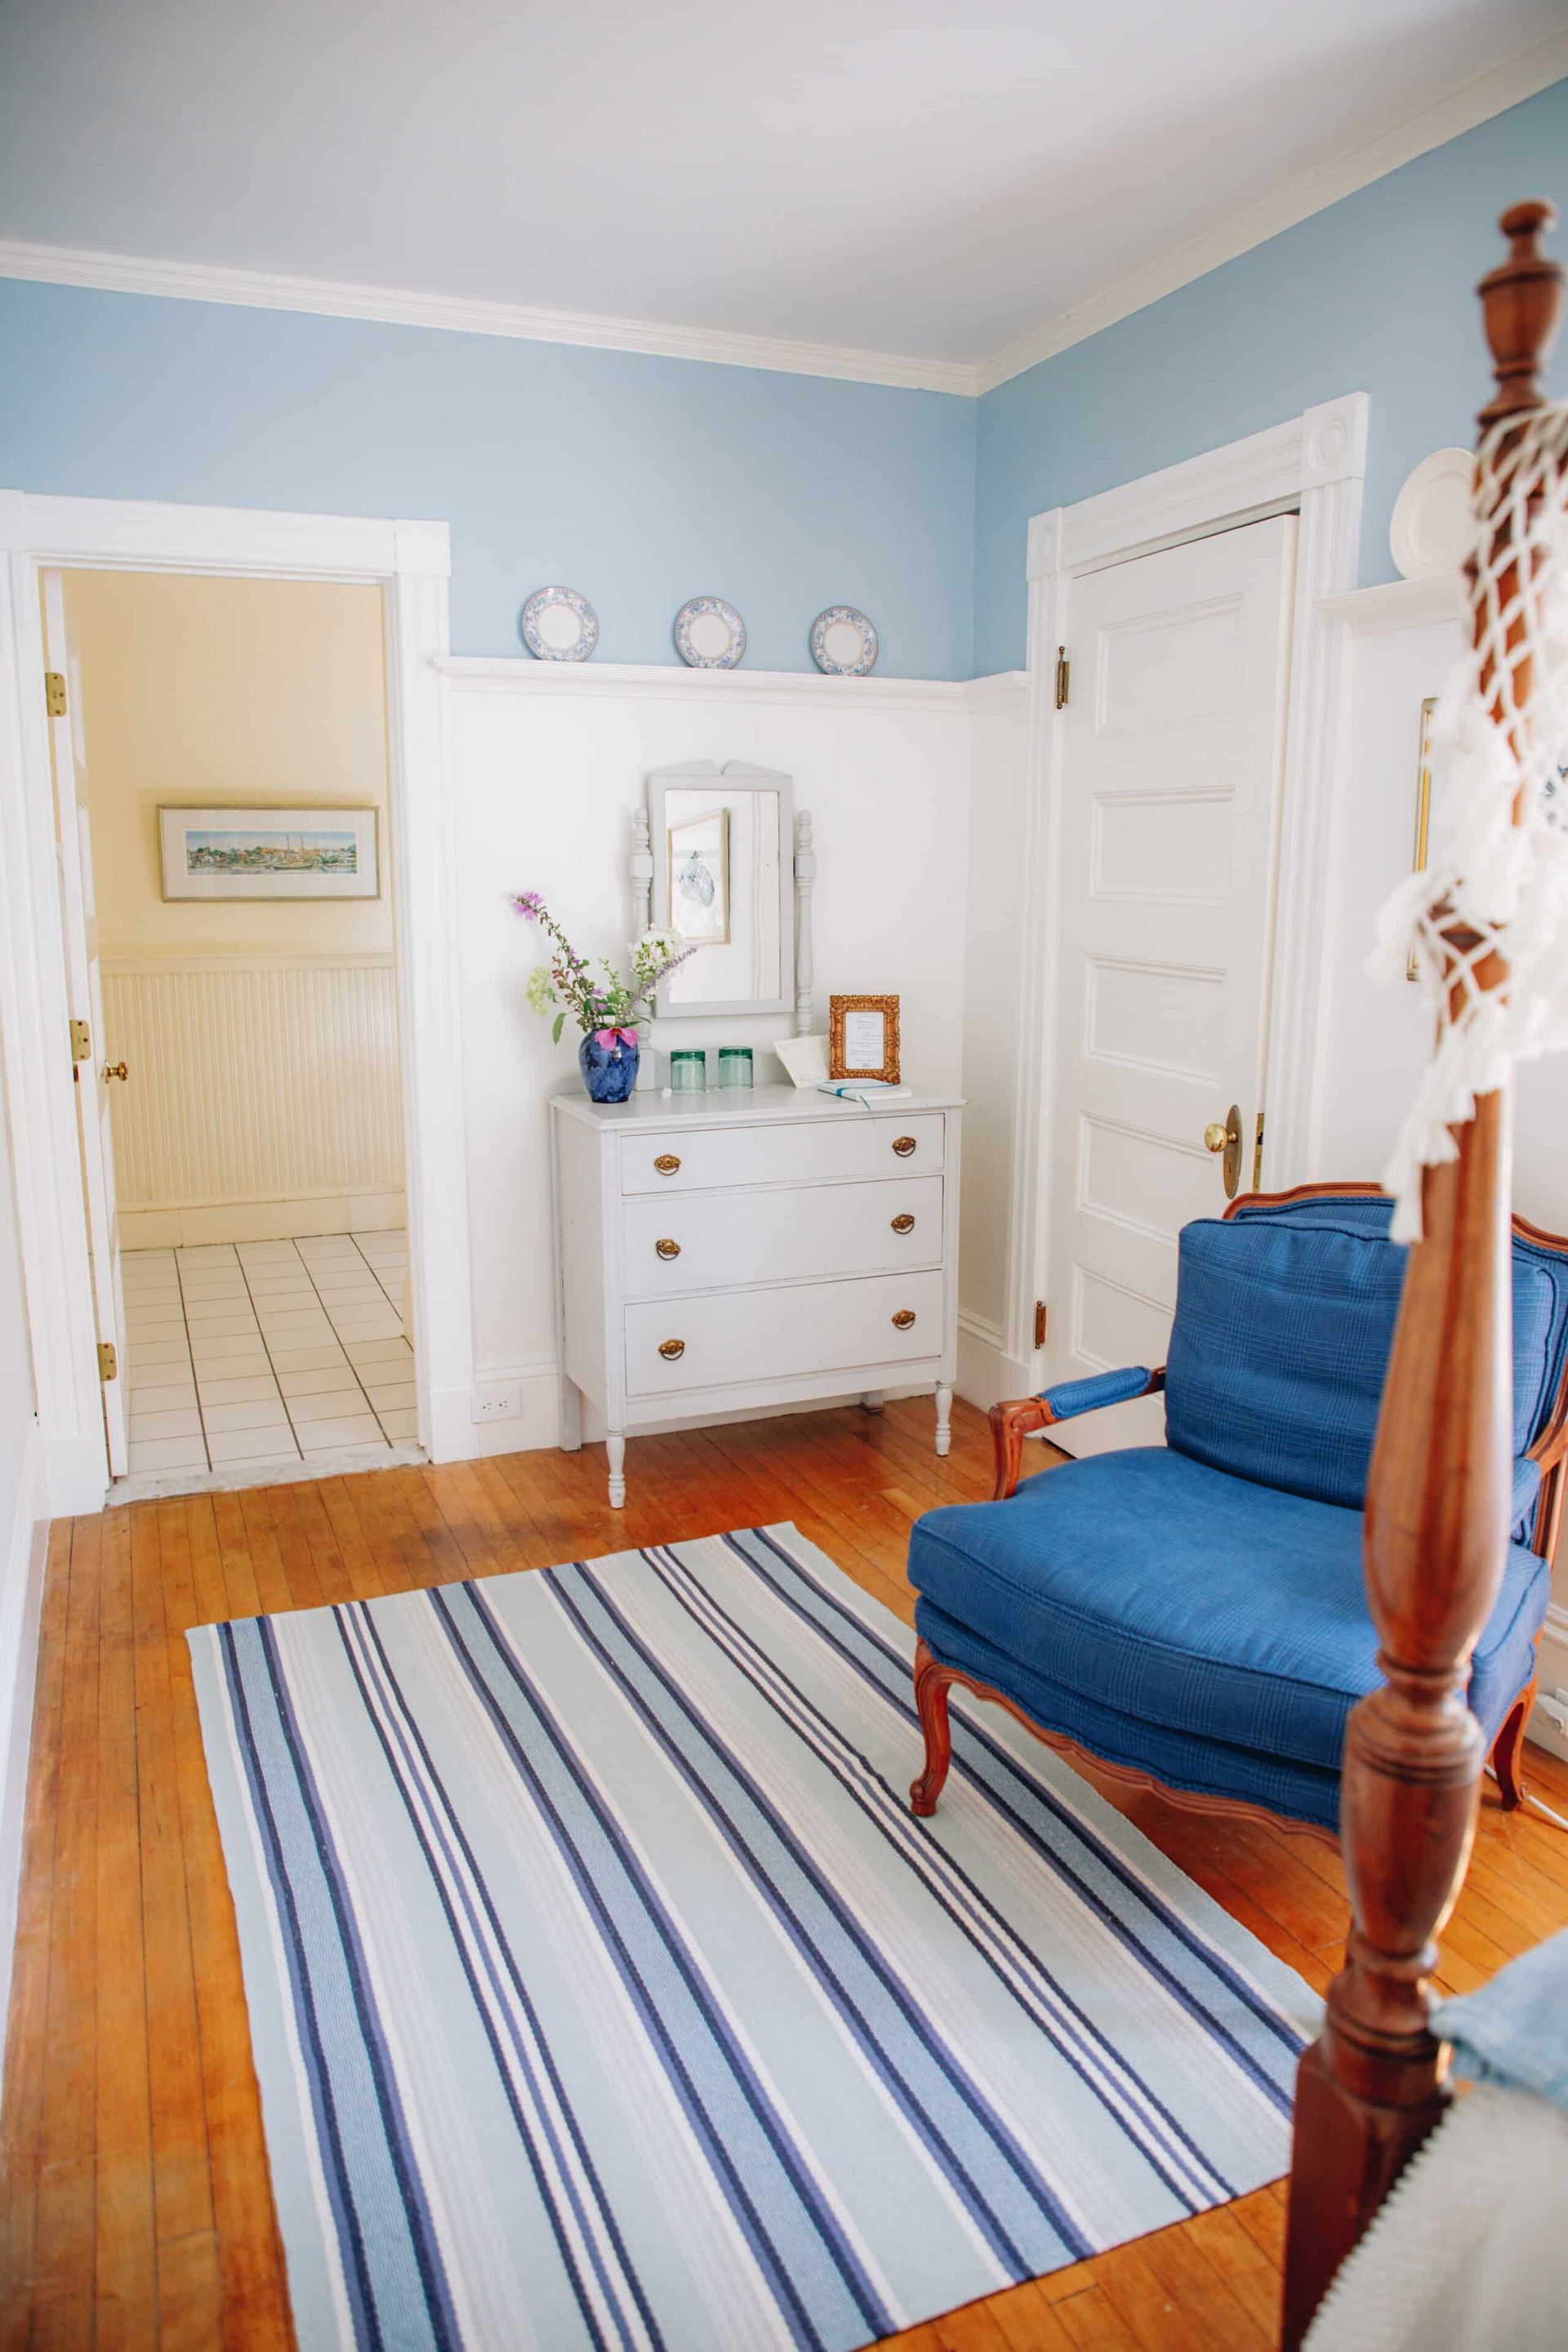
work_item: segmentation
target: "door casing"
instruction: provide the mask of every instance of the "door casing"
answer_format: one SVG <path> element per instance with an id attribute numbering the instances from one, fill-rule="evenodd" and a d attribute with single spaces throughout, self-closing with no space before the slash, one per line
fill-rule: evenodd
<path id="1" fill-rule="evenodd" d="M 17 1211 L 47 1507 L 53 1517 L 99 1510 L 106 1497 L 108 1473 L 68 1036 L 68 999 L 44 670 L 39 573 L 49 568 L 102 568 L 376 583 L 384 596 L 393 877 L 419 1438 L 434 1460 L 463 1458 L 472 1452 L 472 1320 L 454 866 L 443 663 L 448 653 L 449 531 L 447 524 L 43 496 L 0 489 L 0 1028 L 9 1106 Z"/>
<path id="2" fill-rule="evenodd" d="M 1091 572 L 1216 531 L 1289 511 L 1299 515 L 1276 921 L 1268 1001 L 1268 1177 L 1272 1189 L 1316 1177 L 1321 1119 L 1323 978 L 1330 945 L 1321 917 L 1337 817 L 1337 733 L 1343 639 L 1322 604 L 1352 589 L 1357 576 L 1370 400 L 1355 392 L 1261 432 L 1031 520 L 1028 537 L 1029 772 L 1024 845 L 1026 919 L 1020 941 L 1018 1045 L 1003 1347 L 993 1378 L 998 1396 L 1038 1389 L 1041 1360 L 1034 1340 L 1037 1301 L 1045 1300 L 1051 1216 L 1049 1130 L 1054 1099 L 1049 1043 L 1054 1033 L 1059 919 L 1058 851 L 1065 731 L 1055 692 L 1058 646 L 1071 654 L 1073 583 Z"/>

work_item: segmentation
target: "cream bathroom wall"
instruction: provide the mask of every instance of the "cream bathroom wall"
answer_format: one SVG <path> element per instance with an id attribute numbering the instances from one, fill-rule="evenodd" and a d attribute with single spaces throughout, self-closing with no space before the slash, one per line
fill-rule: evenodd
<path id="1" fill-rule="evenodd" d="M 391 950 L 392 922 L 386 835 L 387 770 L 381 594 L 374 585 L 87 571 L 67 573 L 68 607 L 79 656 L 102 952 Z M 373 805 L 381 812 L 382 896 L 374 901 L 163 901 L 156 809 L 167 803 L 270 803 Z"/>
<path id="2" fill-rule="evenodd" d="M 104 1002 L 104 1058 L 131 1071 L 111 1097 L 123 1244 L 147 1247 L 397 1224 L 405 1218 L 388 827 L 384 675 L 380 590 L 371 585 L 81 571 L 66 575 L 68 607 L 79 674 Z M 178 803 L 252 806 L 347 804 L 377 809 L 382 893 L 375 900 L 163 900 L 156 812 Z"/>

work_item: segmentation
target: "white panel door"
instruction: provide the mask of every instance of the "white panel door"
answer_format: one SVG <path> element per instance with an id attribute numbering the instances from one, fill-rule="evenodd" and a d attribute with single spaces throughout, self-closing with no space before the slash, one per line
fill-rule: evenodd
<path id="1" fill-rule="evenodd" d="M 48 572 L 42 577 L 47 669 L 65 678 L 67 709 L 50 719 L 71 1018 L 87 1024 L 90 1054 L 77 1066 L 77 1100 L 99 1339 L 115 1349 L 116 1376 L 101 1384 L 110 1475 L 124 1475 L 127 1466 L 124 1397 L 124 1320 L 109 1095 L 112 1080 L 105 1076 L 109 1043 L 105 1032 L 90 838 L 79 671 L 61 574 Z"/>
<path id="2" fill-rule="evenodd" d="M 1262 1107 L 1274 872 L 1286 704 L 1296 520 L 1287 516 L 1226 532 L 1109 569 L 1074 583 L 1070 617 L 1071 693 L 1064 718 L 1058 988 L 1055 1033 L 1046 1378 L 1055 1381 L 1126 1364 L 1163 1362 L 1175 1295 L 1178 1230 L 1191 1218 L 1219 1214 L 1226 1202 L 1221 1160 L 1205 1149 L 1205 1128 L 1239 1107 L 1243 1139 L 1241 1189 L 1251 1184 L 1255 1121 Z M 1159 1437 L 1163 1418 L 1154 1401 L 1093 1416 L 1063 1437 L 1074 1452 Z"/>

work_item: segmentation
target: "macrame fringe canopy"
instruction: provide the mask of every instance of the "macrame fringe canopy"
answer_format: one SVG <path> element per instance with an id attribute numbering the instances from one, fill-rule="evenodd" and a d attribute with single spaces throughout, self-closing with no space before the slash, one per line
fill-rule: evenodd
<path id="1" fill-rule="evenodd" d="M 1403 979 L 1413 953 L 1437 1021 L 1436 1044 L 1383 1178 L 1395 1202 L 1391 1232 L 1403 1242 L 1422 1237 L 1422 1171 L 1458 1156 L 1452 1129 L 1473 1118 L 1477 1098 L 1504 1086 L 1515 1063 L 1568 1046 L 1568 404 L 1557 404 L 1498 420 L 1482 441 L 1477 459 L 1473 596 L 1476 644 L 1454 669 L 1433 718 L 1433 774 L 1441 777 L 1429 865 L 1394 893 L 1381 914 L 1372 972 L 1388 982 Z"/>

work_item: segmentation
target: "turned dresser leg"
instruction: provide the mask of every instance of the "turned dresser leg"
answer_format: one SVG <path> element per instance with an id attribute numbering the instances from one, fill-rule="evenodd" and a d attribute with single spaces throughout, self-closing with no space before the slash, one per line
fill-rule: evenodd
<path id="1" fill-rule="evenodd" d="M 606 1433 L 606 1447 L 609 1471 L 608 1485 L 608 1500 L 612 1507 L 617 1508 L 625 1507 L 626 1489 L 625 1468 L 626 1439 L 624 1431 L 611 1430 Z"/>
<path id="2" fill-rule="evenodd" d="M 936 1423 L 934 1447 L 938 1457 L 944 1457 L 949 1454 L 951 1442 L 951 1412 L 952 1391 L 951 1385 L 939 1384 L 935 1391 Z"/>

